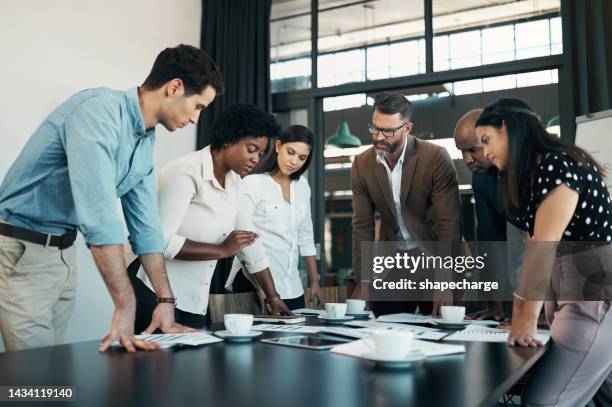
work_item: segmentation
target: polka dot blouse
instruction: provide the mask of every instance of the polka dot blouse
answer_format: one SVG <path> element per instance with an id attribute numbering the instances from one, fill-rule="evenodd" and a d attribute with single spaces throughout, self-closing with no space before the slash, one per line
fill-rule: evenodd
<path id="1" fill-rule="evenodd" d="M 533 236 L 534 231 L 535 215 L 537 209 L 546 196 L 559 185 L 564 184 L 579 193 L 579 199 L 575 212 L 563 234 L 562 241 L 593 241 L 612 242 L 612 203 L 604 180 L 595 167 L 590 164 L 584 165 L 576 161 L 564 153 L 556 152 L 551 152 L 544 155 L 540 161 L 534 174 L 530 199 L 524 204 L 515 224 Z"/>

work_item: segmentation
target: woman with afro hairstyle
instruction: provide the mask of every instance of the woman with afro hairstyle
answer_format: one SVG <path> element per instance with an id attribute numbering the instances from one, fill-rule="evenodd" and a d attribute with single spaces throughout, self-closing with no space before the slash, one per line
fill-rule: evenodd
<path id="1" fill-rule="evenodd" d="M 248 218 L 244 223 L 236 222 L 240 198 L 243 194 L 243 182 L 241 178 L 253 170 L 266 149 L 269 138 L 278 137 L 279 129 L 274 117 L 251 105 L 241 104 L 232 106 L 217 117 L 213 125 L 210 145 L 203 149 L 172 160 L 163 167 L 158 176 L 158 202 L 163 233 L 166 246 L 164 254 L 169 280 L 175 296 L 175 312 L 177 321 L 192 328 L 200 328 L 205 325 L 211 279 L 218 259 L 236 255 L 245 263 L 260 287 L 264 290 L 273 315 L 290 314 L 289 310 L 276 292 L 265 254 L 248 247 L 257 240 L 258 236 Z M 152 284 L 141 267 L 137 272 L 132 264 L 130 273 L 137 299 L 135 332 L 147 331 L 152 310 L 158 300 L 155 296 Z"/>

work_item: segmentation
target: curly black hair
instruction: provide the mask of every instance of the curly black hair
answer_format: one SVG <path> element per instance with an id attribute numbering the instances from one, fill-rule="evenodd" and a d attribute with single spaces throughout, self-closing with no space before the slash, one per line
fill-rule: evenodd
<path id="1" fill-rule="evenodd" d="M 213 87 L 218 95 L 223 93 L 224 89 L 224 82 L 218 66 L 208 54 L 199 48 L 189 45 L 181 44 L 176 47 L 164 49 L 157 57 L 150 73 L 143 84 L 143 87 L 153 90 L 158 89 L 172 79 L 178 79 L 182 80 L 185 90 L 185 96 L 189 96 L 200 93 L 209 85 Z"/>
<path id="2" fill-rule="evenodd" d="M 248 104 L 237 104 L 231 106 L 225 111 L 219 114 L 214 121 L 212 128 L 210 145 L 213 150 L 221 149 L 226 144 L 234 144 L 247 137 L 267 137 L 271 139 L 278 137 L 280 133 L 280 126 L 278 125 L 274 116 L 266 113 L 256 106 Z"/>

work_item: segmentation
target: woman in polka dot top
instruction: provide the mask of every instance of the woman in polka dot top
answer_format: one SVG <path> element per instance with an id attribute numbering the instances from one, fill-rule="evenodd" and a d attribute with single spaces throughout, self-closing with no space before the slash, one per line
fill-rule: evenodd
<path id="1" fill-rule="evenodd" d="M 565 278 L 589 271 L 604 274 L 612 272 L 612 204 L 604 178 L 604 169 L 587 152 L 548 133 L 536 113 L 525 106 L 524 102 L 513 99 L 502 99 L 486 108 L 476 123 L 476 133 L 484 148 L 484 155 L 501 171 L 504 200 L 508 218 L 528 233 L 532 247 L 552 242 L 557 249 L 549 251 L 549 267 L 533 267 L 545 263 L 526 252 L 518 285 L 528 291 L 541 274 L 554 265 L 553 275 L 564 275 L 561 290 L 553 284 L 550 294 L 555 300 L 545 302 L 547 320 L 550 326 L 552 344 L 538 364 L 523 397 L 527 404 L 548 405 L 567 405 L 585 405 L 594 396 L 612 392 L 612 315 L 605 287 L 594 301 L 583 301 L 586 297 L 568 298 L 563 287 L 582 293 L 584 288 L 581 280 Z M 537 321 L 544 301 L 524 297 L 518 288 L 514 295 L 512 328 L 507 342 L 511 345 L 528 346 L 541 346 L 542 342 L 536 339 Z M 563 254 L 565 245 L 580 245 L 579 253 Z M 600 397 L 612 397 L 611 393 Z"/>

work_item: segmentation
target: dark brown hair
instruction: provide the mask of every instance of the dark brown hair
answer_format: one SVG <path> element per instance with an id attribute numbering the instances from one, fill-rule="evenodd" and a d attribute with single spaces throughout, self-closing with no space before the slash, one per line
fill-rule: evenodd
<path id="1" fill-rule="evenodd" d="M 374 110 L 384 114 L 391 115 L 399 113 L 404 121 L 411 122 L 413 115 L 413 107 L 410 101 L 403 95 L 401 93 L 388 91 L 380 93 L 375 96 L 373 108 Z"/>
<path id="2" fill-rule="evenodd" d="M 569 157 L 585 166 L 589 164 L 596 168 L 602 177 L 606 174 L 604 168 L 589 154 L 581 148 L 547 132 L 539 116 L 524 102 L 517 99 L 506 98 L 501 99 L 485 108 L 476 123 L 476 127 L 491 126 L 500 130 L 505 123 L 508 136 L 508 164 L 502 173 L 504 201 L 507 213 L 511 216 L 516 216 L 530 193 L 532 174 L 536 167 L 540 158 L 545 154 L 551 152 L 559 152 L 566 153 Z"/>

